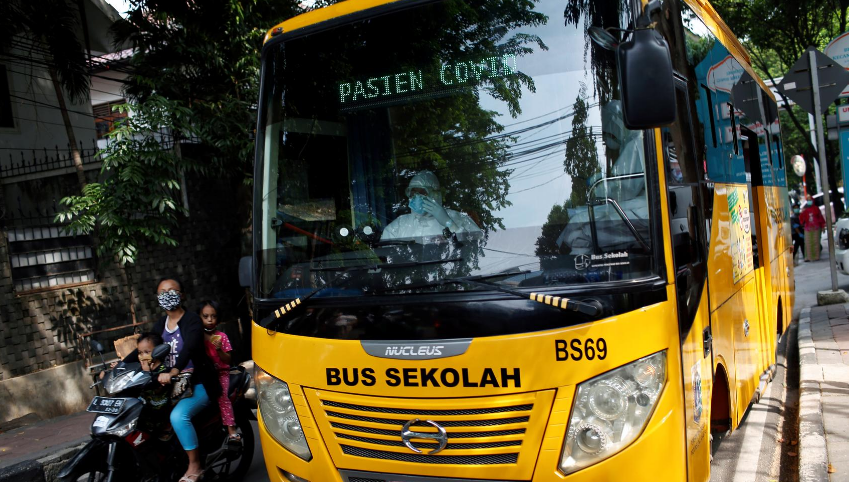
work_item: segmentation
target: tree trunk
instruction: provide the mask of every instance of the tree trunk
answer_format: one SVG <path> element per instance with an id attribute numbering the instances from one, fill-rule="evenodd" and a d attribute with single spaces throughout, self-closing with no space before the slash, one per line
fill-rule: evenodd
<path id="1" fill-rule="evenodd" d="M 67 134 L 71 153 L 81 193 L 87 184 L 84 168 L 80 151 L 67 110 L 64 95 L 56 73 L 55 69 L 51 67 L 49 73 L 55 92 Z M 129 301 L 129 307 L 132 323 L 137 323 L 135 308 L 135 294 L 131 280 L 124 265 L 117 263 L 122 276 L 122 280 L 128 288 L 130 300 Z M 99 237 L 96 231 L 92 233 L 93 243 L 95 247 L 100 246 Z"/>
<path id="2" fill-rule="evenodd" d="M 78 183 L 82 192 L 87 183 L 80 151 L 75 137 L 65 101 L 63 90 L 59 82 L 57 74 L 54 68 L 50 66 L 49 74 L 54 87 L 57 99 L 68 139 L 72 157 L 77 176 Z"/>

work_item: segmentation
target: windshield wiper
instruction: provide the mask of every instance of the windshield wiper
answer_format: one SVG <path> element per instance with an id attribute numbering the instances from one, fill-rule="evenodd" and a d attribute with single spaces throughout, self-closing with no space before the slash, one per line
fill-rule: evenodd
<path id="1" fill-rule="evenodd" d="M 407 289 L 428 287 L 443 286 L 453 284 L 464 284 L 492 289 L 512 295 L 524 299 L 529 299 L 533 301 L 543 302 L 547 298 L 547 304 L 562 309 L 566 309 L 579 312 L 593 317 L 597 316 L 603 312 L 602 304 L 597 301 L 590 302 L 586 301 L 579 301 L 564 297 L 557 297 L 532 294 L 528 294 L 520 291 L 505 287 L 494 282 L 485 280 L 498 277 L 512 276 L 529 273 L 532 271 L 526 271 L 485 275 L 478 275 L 465 277 L 449 278 L 415 286 L 408 286 L 385 290 L 383 291 L 398 291 Z M 557 298 L 561 303 L 551 303 L 553 298 Z"/>
<path id="2" fill-rule="evenodd" d="M 373 244 L 372 247 L 377 247 L 398 246 L 409 246 L 419 244 L 412 240 L 394 240 L 381 240 Z"/>
<path id="3" fill-rule="evenodd" d="M 345 272 L 367 270 L 372 271 L 387 268 L 402 268 L 422 266 L 436 264 L 455 263 L 463 261 L 463 258 L 459 257 L 455 258 L 451 258 L 435 260 L 409 262 L 393 263 L 382 263 L 358 265 L 354 266 L 330 267 L 311 268 L 310 271 L 343 271 Z"/>

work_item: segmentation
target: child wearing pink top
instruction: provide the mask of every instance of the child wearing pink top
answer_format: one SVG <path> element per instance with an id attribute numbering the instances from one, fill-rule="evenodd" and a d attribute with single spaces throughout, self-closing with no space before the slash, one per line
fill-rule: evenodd
<path id="1" fill-rule="evenodd" d="M 241 434 L 237 432 L 232 404 L 228 396 L 229 382 L 229 373 L 232 347 L 226 334 L 216 329 L 218 324 L 218 303 L 211 300 L 203 300 L 200 305 L 199 314 L 204 326 L 204 335 L 206 352 L 218 370 L 219 379 L 222 389 L 222 393 L 218 401 L 223 424 L 227 427 L 229 434 L 229 442 L 241 442 Z"/>

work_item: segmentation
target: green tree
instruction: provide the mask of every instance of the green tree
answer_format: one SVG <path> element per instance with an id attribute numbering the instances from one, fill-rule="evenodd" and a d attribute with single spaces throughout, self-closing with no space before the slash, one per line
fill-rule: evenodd
<path id="1" fill-rule="evenodd" d="M 543 269 L 556 267 L 555 256 L 569 253 L 569 248 L 557 245 L 557 240 L 566 226 L 570 218 L 569 209 L 585 206 L 588 200 L 588 181 L 595 173 L 599 173 L 601 169 L 598 159 L 598 153 L 591 127 L 588 126 L 589 108 L 586 98 L 587 90 L 585 85 L 581 83 L 579 92 L 573 105 L 571 134 L 566 143 L 564 163 L 565 172 L 571 179 L 572 189 L 570 197 L 561 205 L 557 204 L 552 207 L 546 222 L 542 227 L 542 233 L 537 240 L 535 254 L 540 258 Z"/>
<path id="2" fill-rule="evenodd" d="M 185 210 L 180 196 L 185 190 L 182 181 L 186 172 L 193 171 L 203 175 L 228 177 L 244 183 L 247 192 L 253 165 L 253 127 L 256 120 L 260 58 L 259 53 L 265 32 L 273 25 L 300 12 L 297 1 L 247 0 L 240 1 L 202 0 L 191 2 L 174 2 L 162 0 L 132 0 L 128 16 L 113 27 L 116 41 L 131 45 L 135 54 L 129 59 L 133 72 L 125 89 L 135 118 L 111 135 L 101 175 L 103 180 L 76 196 L 62 200 L 68 209 L 59 218 L 72 221 L 71 226 L 78 232 L 102 231 L 99 253 L 118 255 L 122 263 L 134 261 L 140 245 L 146 242 L 174 244 L 173 232 Z M 251 213 L 251 194 L 243 193 L 242 210 L 246 224 L 245 233 L 250 233 Z M 198 146 L 190 156 L 181 152 L 181 142 L 191 137 Z M 157 149 L 157 139 L 164 139 L 166 145 Z"/>
<path id="3" fill-rule="evenodd" d="M 135 105 L 133 115 L 120 123 L 110 135 L 111 142 L 102 153 L 104 180 L 87 184 L 81 194 L 63 199 L 67 210 L 57 215 L 59 222 L 70 221 L 69 229 L 79 232 L 91 232 L 97 230 L 99 237 L 98 252 L 107 255 L 116 255 L 121 265 L 134 262 L 138 254 L 139 242 L 143 239 L 159 244 L 176 246 L 177 242 L 170 233 L 185 210 L 177 196 L 180 191 L 180 180 L 184 172 L 191 171 L 203 174 L 208 172 L 207 167 L 179 154 L 179 149 L 164 149 L 160 132 L 171 132 L 175 138 L 190 137 L 196 132 L 192 110 L 178 102 L 167 100 L 158 95 L 151 95 L 144 103 Z M 128 105 L 117 107 L 122 113 L 130 109 Z"/>
<path id="4" fill-rule="evenodd" d="M 752 63 L 759 74 L 770 84 L 774 78 L 782 77 L 810 45 L 822 51 L 829 41 L 848 29 L 848 3 L 842 0 L 712 0 L 712 4 L 727 24 L 748 49 Z M 787 165 L 792 154 L 800 153 L 807 159 L 818 158 L 817 152 L 810 142 L 800 142 L 809 138 L 806 116 L 787 104 L 782 122 L 786 130 L 784 137 Z M 832 190 L 837 193 L 838 161 L 835 149 L 829 149 L 827 166 L 829 172 L 828 179 Z M 789 176 L 795 179 L 790 166 L 786 165 Z M 793 135 L 790 128 L 798 132 Z"/>
<path id="5" fill-rule="evenodd" d="M 628 28 L 620 24 L 625 16 L 623 9 L 626 2 L 615 1 L 585 0 L 567 0 L 564 12 L 565 25 L 574 25 L 583 32 L 587 32 L 590 26 Z M 584 34 L 586 56 L 590 55 L 590 60 L 595 76 L 593 80 L 593 90 L 600 102 L 605 103 L 612 99 L 618 85 L 616 70 L 608 68 L 614 53 L 601 48 L 592 48 L 591 37 Z"/>
<path id="6" fill-rule="evenodd" d="M 546 221 L 542 227 L 542 231 L 536 242 L 535 255 L 539 257 L 541 261 L 542 269 L 552 268 L 557 255 L 568 254 L 568 250 L 557 244 L 557 240 L 568 223 L 570 218 L 568 209 L 572 201 L 568 200 L 562 205 L 555 204 L 551 209 Z"/>
<path id="7" fill-rule="evenodd" d="M 575 207 L 587 204 L 587 197 L 588 179 L 594 174 L 600 171 L 600 167 L 597 157 L 597 149 L 591 128 L 588 124 L 588 105 L 586 101 L 586 85 L 581 84 L 579 92 L 573 106 L 573 111 L 571 135 L 566 144 L 565 157 L 564 161 L 565 171 L 572 179 L 572 190 L 569 203 Z"/>

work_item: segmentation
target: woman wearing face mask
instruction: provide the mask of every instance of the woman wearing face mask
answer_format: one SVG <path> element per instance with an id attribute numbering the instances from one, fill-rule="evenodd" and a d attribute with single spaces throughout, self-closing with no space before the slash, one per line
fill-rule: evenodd
<path id="1" fill-rule="evenodd" d="M 461 238 L 482 233 L 480 228 L 465 214 L 443 207 L 440 186 L 437 176 L 429 171 L 421 171 L 412 178 L 405 192 L 409 200 L 408 205 L 412 213 L 399 216 L 384 229 L 381 239 L 412 239 L 428 237 L 443 237 L 448 232 L 457 235 Z"/>
<path id="2" fill-rule="evenodd" d="M 825 228 L 826 222 L 819 208 L 814 205 L 813 200 L 811 196 L 807 196 L 806 207 L 800 214 L 799 219 L 804 228 L 805 242 L 805 262 L 814 261 L 819 261 L 821 250 L 821 233 Z"/>
<path id="3" fill-rule="evenodd" d="M 210 401 L 219 395 L 220 389 L 215 370 L 205 351 L 203 323 L 198 315 L 183 308 L 184 292 L 182 283 L 174 278 L 166 278 L 159 282 L 157 289 L 157 297 L 160 307 L 167 313 L 153 325 L 152 332 L 161 335 L 165 343 L 172 347 L 166 363 L 170 370 L 158 375 L 159 382 L 164 385 L 171 383 L 171 378 L 183 372 L 191 372 L 192 395 L 181 399 L 171 411 L 170 420 L 172 427 L 188 457 L 189 463 L 186 473 L 178 482 L 198 482 L 203 474 L 198 446 L 198 438 L 191 421 Z M 136 362 L 139 354 L 135 351 L 126 357 L 124 362 Z"/>

